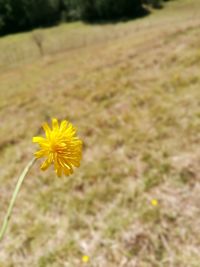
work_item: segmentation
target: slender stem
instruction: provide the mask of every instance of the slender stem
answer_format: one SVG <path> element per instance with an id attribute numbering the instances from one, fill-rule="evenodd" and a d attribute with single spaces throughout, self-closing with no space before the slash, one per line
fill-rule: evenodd
<path id="1" fill-rule="evenodd" d="M 35 158 L 31 160 L 24 169 L 20 176 L 19 177 L 14 191 L 11 199 L 10 202 L 7 212 L 4 218 L 3 224 L 0 230 L 0 242 L 3 238 L 8 225 L 11 215 L 16 199 L 22 184 L 24 179 L 32 166 L 36 160 Z"/>

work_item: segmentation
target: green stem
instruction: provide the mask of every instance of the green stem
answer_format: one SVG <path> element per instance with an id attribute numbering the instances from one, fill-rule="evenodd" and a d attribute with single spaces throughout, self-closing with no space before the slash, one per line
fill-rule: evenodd
<path id="1" fill-rule="evenodd" d="M 31 160 L 24 169 L 22 173 L 18 179 L 16 186 L 11 199 L 10 202 L 7 212 L 4 218 L 3 224 L 0 231 L 0 242 L 3 238 L 8 225 L 11 215 L 16 199 L 22 184 L 24 179 L 32 166 L 36 160 L 35 158 Z"/>

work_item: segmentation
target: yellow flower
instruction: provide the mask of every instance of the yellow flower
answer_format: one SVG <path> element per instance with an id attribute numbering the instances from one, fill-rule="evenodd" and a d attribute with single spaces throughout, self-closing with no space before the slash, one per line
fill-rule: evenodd
<path id="1" fill-rule="evenodd" d="M 85 255 L 83 255 L 82 258 L 82 262 L 87 263 L 89 262 L 89 256 Z"/>
<path id="2" fill-rule="evenodd" d="M 156 199 L 152 199 L 151 202 L 152 206 L 158 206 L 158 200 Z"/>
<path id="3" fill-rule="evenodd" d="M 59 124 L 57 119 L 53 118 L 52 121 L 52 131 L 46 122 L 42 125 L 46 135 L 46 138 L 37 136 L 38 137 L 33 137 L 33 142 L 39 144 L 40 150 L 34 154 L 36 158 L 46 157 L 46 159 L 41 166 L 41 170 L 46 170 L 53 162 L 57 175 L 60 177 L 64 173 L 65 175 L 69 175 L 73 173 L 73 167 L 80 167 L 80 162 L 82 155 L 82 142 L 76 135 L 76 130 L 72 124 L 65 120 L 64 120 Z"/>

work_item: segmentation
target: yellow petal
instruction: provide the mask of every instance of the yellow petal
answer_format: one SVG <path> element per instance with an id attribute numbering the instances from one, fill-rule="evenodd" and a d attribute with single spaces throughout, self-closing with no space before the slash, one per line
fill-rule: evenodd
<path id="1" fill-rule="evenodd" d="M 73 169 L 72 171 L 68 169 L 65 168 L 64 171 L 64 173 L 67 177 L 68 176 L 73 173 Z"/>
<path id="2" fill-rule="evenodd" d="M 62 175 L 62 171 L 61 167 L 57 166 L 57 168 L 55 170 L 58 177 L 61 177 Z"/>
<path id="3" fill-rule="evenodd" d="M 50 165 L 51 164 L 51 160 L 50 162 L 48 158 L 47 160 L 45 160 L 41 166 L 41 170 L 45 171 Z"/>
<path id="4" fill-rule="evenodd" d="M 64 119 L 61 123 L 60 128 L 61 133 L 62 132 L 66 130 L 68 122 L 65 120 Z"/>
<path id="5" fill-rule="evenodd" d="M 44 123 L 42 126 L 45 132 L 47 138 L 50 138 L 51 131 L 47 123 Z"/>
<path id="6" fill-rule="evenodd" d="M 43 150 L 40 150 L 34 153 L 34 154 L 36 158 L 40 158 L 46 156 L 47 155 L 47 151 Z"/>
<path id="7" fill-rule="evenodd" d="M 52 126 L 53 130 L 58 130 L 59 128 L 58 120 L 55 118 L 53 118 L 52 121 Z"/>
<path id="8" fill-rule="evenodd" d="M 32 140 L 33 143 L 41 143 L 46 142 L 46 139 L 42 137 L 36 136 L 37 137 L 33 137 Z"/>

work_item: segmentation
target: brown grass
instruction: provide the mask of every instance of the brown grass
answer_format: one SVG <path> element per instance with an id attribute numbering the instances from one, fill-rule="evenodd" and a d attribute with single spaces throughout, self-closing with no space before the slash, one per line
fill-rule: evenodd
<path id="1" fill-rule="evenodd" d="M 84 156 L 81 167 L 69 178 L 57 179 L 52 169 L 44 173 L 39 170 L 39 162 L 34 166 L 21 191 L 4 241 L 0 245 L 0 267 L 79 267 L 83 266 L 100 267 L 200 267 L 200 227 L 199 218 L 200 188 L 199 184 L 200 162 L 199 142 L 200 134 L 200 102 L 199 77 L 200 57 L 199 46 L 200 22 L 199 15 L 200 3 L 194 0 L 172 1 L 163 10 L 154 12 L 151 16 L 138 20 L 114 25 L 94 26 L 87 26 L 80 24 L 63 25 L 47 30 L 42 30 L 44 55 L 42 59 L 32 39 L 32 33 L 21 34 L 0 39 L 0 79 L 1 83 L 0 98 L 0 130 L 1 188 L 0 221 L 1 223 L 18 176 L 36 148 L 31 143 L 31 139 L 38 131 L 42 122 L 52 117 L 67 118 L 79 128 L 79 135 L 84 141 Z M 86 264 L 81 262 L 82 255 L 89 255 L 90 261 Z M 151 199 L 158 199 L 158 207 L 151 206 Z"/>

